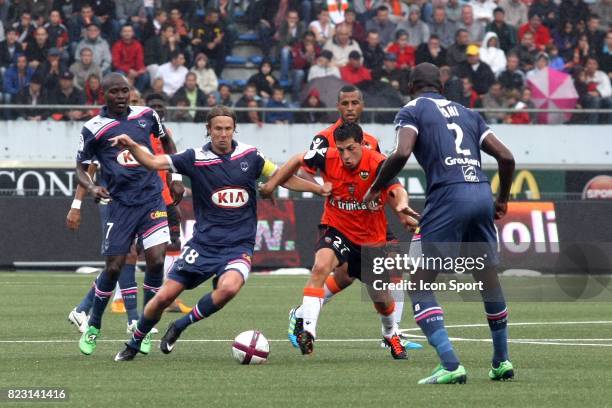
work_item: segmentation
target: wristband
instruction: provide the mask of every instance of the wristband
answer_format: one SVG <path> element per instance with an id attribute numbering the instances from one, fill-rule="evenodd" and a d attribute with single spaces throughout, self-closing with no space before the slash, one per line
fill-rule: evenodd
<path id="1" fill-rule="evenodd" d="M 171 176 L 171 181 L 178 181 L 182 182 L 182 175 L 176 173 L 172 173 Z"/>
<path id="2" fill-rule="evenodd" d="M 77 199 L 74 199 L 71 205 L 72 210 L 73 209 L 77 209 L 80 210 L 81 208 L 81 200 Z"/>

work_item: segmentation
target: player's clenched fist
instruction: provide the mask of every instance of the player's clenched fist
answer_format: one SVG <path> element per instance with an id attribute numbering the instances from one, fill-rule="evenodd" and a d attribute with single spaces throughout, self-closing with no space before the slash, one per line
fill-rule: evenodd
<path id="1" fill-rule="evenodd" d="M 125 134 L 121 134 L 121 135 L 111 138 L 108 140 L 110 141 L 112 146 L 128 147 L 135 146 L 136 144 L 129 136 Z"/>
<path id="2" fill-rule="evenodd" d="M 78 230 L 81 220 L 81 213 L 80 209 L 72 208 L 71 208 L 68 213 L 66 219 L 66 224 L 69 229 L 74 231 Z"/>

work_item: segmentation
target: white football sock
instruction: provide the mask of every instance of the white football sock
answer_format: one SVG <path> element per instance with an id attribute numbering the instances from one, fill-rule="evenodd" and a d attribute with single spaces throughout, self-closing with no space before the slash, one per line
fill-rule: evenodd
<path id="1" fill-rule="evenodd" d="M 303 298 L 302 309 L 303 318 L 304 322 L 304 330 L 309 332 L 312 336 L 316 338 L 316 326 L 319 315 L 322 307 L 323 301 L 322 297 L 308 296 L 305 295 Z"/>

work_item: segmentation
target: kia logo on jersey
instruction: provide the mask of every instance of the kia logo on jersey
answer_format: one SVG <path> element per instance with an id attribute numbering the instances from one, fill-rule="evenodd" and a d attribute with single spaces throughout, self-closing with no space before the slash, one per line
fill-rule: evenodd
<path id="1" fill-rule="evenodd" d="M 125 149 L 125 150 L 120 151 L 117 156 L 117 161 L 121 166 L 128 167 L 136 167 L 141 165 L 138 161 L 137 162 L 131 152 L 129 150 Z"/>
<path id="2" fill-rule="evenodd" d="M 249 198 L 249 194 L 245 189 L 236 187 L 227 187 L 217 190 L 212 193 L 211 199 L 215 205 L 221 208 L 240 208 L 247 204 Z"/>

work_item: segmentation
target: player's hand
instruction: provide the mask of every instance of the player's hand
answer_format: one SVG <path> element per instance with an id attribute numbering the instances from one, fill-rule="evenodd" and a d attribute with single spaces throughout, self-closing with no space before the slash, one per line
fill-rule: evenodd
<path id="1" fill-rule="evenodd" d="M 274 202 L 274 198 L 273 194 L 275 189 L 273 186 L 268 183 L 259 183 L 258 188 L 259 193 L 262 198 L 265 199 L 270 199 Z"/>
<path id="2" fill-rule="evenodd" d="M 124 147 L 128 148 L 132 146 L 135 146 L 136 144 L 129 136 L 125 134 L 120 135 L 109 139 L 111 146 Z"/>
<path id="3" fill-rule="evenodd" d="M 500 219 L 501 219 L 506 215 L 507 211 L 507 202 L 503 202 L 496 200 L 495 203 L 495 219 L 499 220 Z"/>
<path id="4" fill-rule="evenodd" d="M 418 222 L 420 215 L 414 210 L 407 205 L 399 205 L 395 210 L 403 227 L 413 232 L 418 228 Z"/>
<path id="5" fill-rule="evenodd" d="M 109 202 L 111 198 L 111 197 L 108 191 L 105 187 L 94 185 L 88 189 L 88 193 L 93 196 L 95 200 L 97 203 L 101 201 Z"/>
<path id="6" fill-rule="evenodd" d="M 66 225 L 69 229 L 74 231 L 78 230 L 80 225 L 81 219 L 81 213 L 80 209 L 72 208 L 71 208 L 68 213 L 66 219 Z"/>
<path id="7" fill-rule="evenodd" d="M 318 194 L 324 197 L 327 197 L 331 195 L 332 189 L 332 183 L 328 182 L 325 182 L 324 184 L 320 186 L 319 192 Z"/>
<path id="8" fill-rule="evenodd" d="M 363 201 L 367 204 L 368 208 L 372 211 L 378 210 L 381 206 L 379 199 L 382 192 L 378 191 L 374 192 L 370 187 L 364 197 Z"/>
<path id="9" fill-rule="evenodd" d="M 182 200 L 183 196 L 185 192 L 185 187 L 182 181 L 174 180 L 176 181 L 171 181 L 169 188 L 173 201 L 172 205 L 178 205 Z"/>

